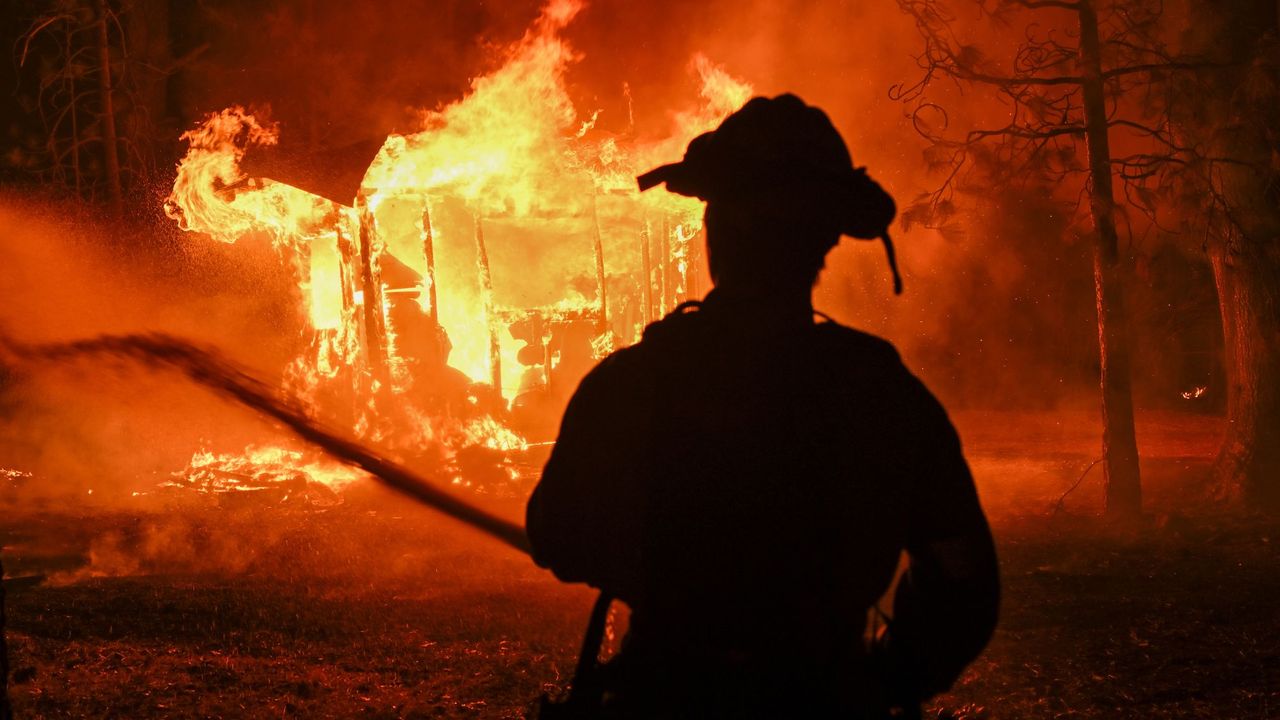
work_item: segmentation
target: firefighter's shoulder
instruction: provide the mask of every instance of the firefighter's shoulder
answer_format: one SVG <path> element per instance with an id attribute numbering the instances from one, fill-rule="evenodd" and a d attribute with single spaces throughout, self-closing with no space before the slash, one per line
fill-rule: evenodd
<path id="1" fill-rule="evenodd" d="M 687 301 L 677 306 L 669 313 L 660 319 L 648 324 L 644 329 L 642 335 L 642 343 L 654 344 L 678 337 L 683 333 L 693 331 L 701 320 L 700 313 L 701 301 Z"/>
<path id="2" fill-rule="evenodd" d="M 840 356 L 855 358 L 862 362 L 881 364 L 888 368 L 896 369 L 902 367 L 901 357 L 896 348 L 891 342 L 878 336 L 843 325 L 833 320 L 828 319 L 815 325 L 815 332 L 822 342 L 834 353 Z"/>
<path id="3" fill-rule="evenodd" d="M 652 373 L 649 367 L 651 360 L 638 344 L 614 350 L 600 360 L 580 381 L 576 395 L 581 396 L 612 396 L 621 394 L 635 394 Z"/>

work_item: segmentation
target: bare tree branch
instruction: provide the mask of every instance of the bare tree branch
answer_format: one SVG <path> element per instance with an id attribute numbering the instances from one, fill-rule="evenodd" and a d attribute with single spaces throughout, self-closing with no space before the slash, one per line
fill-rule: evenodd
<path id="1" fill-rule="evenodd" d="M 1036 86 L 1080 85 L 1084 79 L 1079 76 L 1061 76 L 1041 77 L 1029 76 L 1025 77 L 1017 76 L 998 76 L 966 71 L 960 68 L 956 68 L 948 73 L 953 75 L 959 79 L 991 85 L 1007 87 Z"/>
<path id="2" fill-rule="evenodd" d="M 1207 61 L 1171 61 L 1167 62 L 1142 64 L 1105 70 L 1103 74 L 1104 79 L 1111 79 L 1139 73 L 1166 72 L 1176 70 L 1192 70 L 1219 69 L 1239 66 L 1240 63 L 1222 63 Z"/>
<path id="3" fill-rule="evenodd" d="M 973 130 L 968 133 L 966 142 L 970 143 L 994 137 L 1011 137 L 1023 139 L 1045 139 L 1067 135 L 1083 136 L 1086 128 L 1082 125 L 1069 125 L 1041 130 L 1018 126 L 1012 126 L 996 129 L 985 129 Z"/>
<path id="4" fill-rule="evenodd" d="M 1079 2 L 1070 2 L 1066 0 L 1007 0 L 1011 3 L 1029 9 L 1035 9 L 1054 8 L 1072 10 L 1078 10 L 1079 6 Z"/>

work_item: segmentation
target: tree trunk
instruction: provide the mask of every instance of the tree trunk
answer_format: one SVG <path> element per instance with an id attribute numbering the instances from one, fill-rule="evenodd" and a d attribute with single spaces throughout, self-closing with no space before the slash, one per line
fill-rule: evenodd
<path id="1" fill-rule="evenodd" d="M 6 621 L 5 610 L 5 593 L 3 583 L 4 570 L 2 562 L 0 562 L 0 720 L 12 720 L 12 712 L 8 697 L 8 687 L 9 669 L 7 643 L 5 633 Z"/>
<path id="2" fill-rule="evenodd" d="M 130 167 L 144 183 L 154 179 L 161 159 L 167 155 L 166 150 L 179 134 L 179 126 L 169 108 L 169 82 L 174 63 L 172 52 L 170 0 L 121 0 L 120 7 L 128 49 L 128 69 L 132 89 L 127 98 L 127 106 L 121 110 L 121 135 L 131 141 L 137 152 Z"/>
<path id="3" fill-rule="evenodd" d="M 1090 206 L 1096 234 L 1095 277 L 1101 370 L 1103 437 L 1102 447 L 1107 514 L 1114 517 L 1134 517 L 1141 513 L 1142 496 L 1131 391 L 1129 333 L 1123 298 L 1124 264 L 1121 260 L 1115 218 L 1107 114 L 1101 65 L 1098 19 L 1091 0 L 1080 0 L 1078 12 L 1081 32 L 1080 55 L 1091 185 Z"/>
<path id="4" fill-rule="evenodd" d="M 1280 317 L 1276 294 L 1280 275 L 1276 270 L 1276 259 L 1267 257 L 1259 243 L 1244 241 L 1236 252 L 1221 241 L 1213 244 L 1210 256 L 1220 300 L 1224 340 L 1227 387 L 1227 420 L 1224 438 L 1214 470 L 1215 485 L 1223 497 L 1263 509 L 1280 509 Z M 1272 238 L 1270 245 L 1280 241 Z"/>
<path id="5" fill-rule="evenodd" d="M 1262 0 L 1201 0 L 1192 5 L 1184 40 L 1191 51 L 1235 61 L 1200 78 L 1190 111 L 1180 117 L 1180 130 L 1210 149 L 1210 154 L 1233 160 L 1216 168 L 1223 211 L 1211 213 L 1209 254 L 1219 298 L 1224 343 L 1227 413 L 1224 437 L 1213 473 L 1219 495 L 1254 509 L 1280 510 L 1280 201 L 1274 157 L 1276 131 L 1280 125 L 1280 99 L 1276 33 L 1280 28 L 1280 5 Z"/>
<path id="6" fill-rule="evenodd" d="M 105 0 L 97 0 L 97 43 L 99 71 L 99 92 L 102 104 L 103 142 L 105 167 L 109 206 L 113 215 L 120 216 L 122 209 L 122 194 L 116 125 L 114 112 L 113 89 L 111 70 L 111 57 L 108 28 L 108 9 Z"/>
<path id="7" fill-rule="evenodd" d="M 79 144 L 80 138 L 78 110 L 77 90 L 74 72 L 67 72 L 69 115 L 71 131 L 71 148 L 73 179 L 76 200 L 82 199 L 82 175 Z M 67 22 L 64 38 L 64 51 L 67 55 L 66 64 L 70 67 L 73 44 L 71 25 Z"/>

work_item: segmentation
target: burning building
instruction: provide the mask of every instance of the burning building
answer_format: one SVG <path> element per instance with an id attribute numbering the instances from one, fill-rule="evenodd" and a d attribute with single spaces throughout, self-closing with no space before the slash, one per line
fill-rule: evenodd
<path id="1" fill-rule="evenodd" d="M 752 90 L 701 56 L 691 65 L 701 81 L 702 95 L 691 110 L 677 115 L 671 136 L 655 140 L 596 130 L 597 113 L 583 116 L 569 100 L 563 75 L 575 56 L 559 33 L 580 9 L 575 2 L 551 3 L 524 37 L 507 50 L 502 67 L 473 81 L 469 94 L 444 108 L 420 113 L 419 128 L 315 158 L 288 157 L 276 149 L 282 130 L 263 114 L 235 106 L 211 115 L 182 136 L 189 146 L 164 209 L 183 229 L 231 242 L 254 232 L 267 235 L 296 278 L 307 327 L 306 348 L 286 371 L 288 390 L 360 435 L 399 447 L 445 446 L 452 452 L 477 446 L 505 452 L 551 439 L 566 398 L 597 358 L 637 339 L 643 326 L 699 292 L 705 270 L 700 254 L 701 204 L 689 198 L 640 196 L 633 181 L 636 171 L 681 148 L 747 99 Z"/>

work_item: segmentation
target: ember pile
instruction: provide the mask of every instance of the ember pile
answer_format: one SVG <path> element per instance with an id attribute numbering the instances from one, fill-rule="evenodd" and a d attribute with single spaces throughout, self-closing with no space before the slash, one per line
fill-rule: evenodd
<path id="1" fill-rule="evenodd" d="M 319 458 L 304 458 L 304 452 L 273 447 L 251 447 L 242 454 L 233 456 L 217 454 L 204 450 L 197 452 L 185 468 L 173 474 L 173 479 L 161 485 L 162 490 L 189 490 L 217 497 L 220 504 L 234 506 L 246 501 L 328 508 L 341 502 L 337 491 L 359 478 L 359 472 Z"/>

